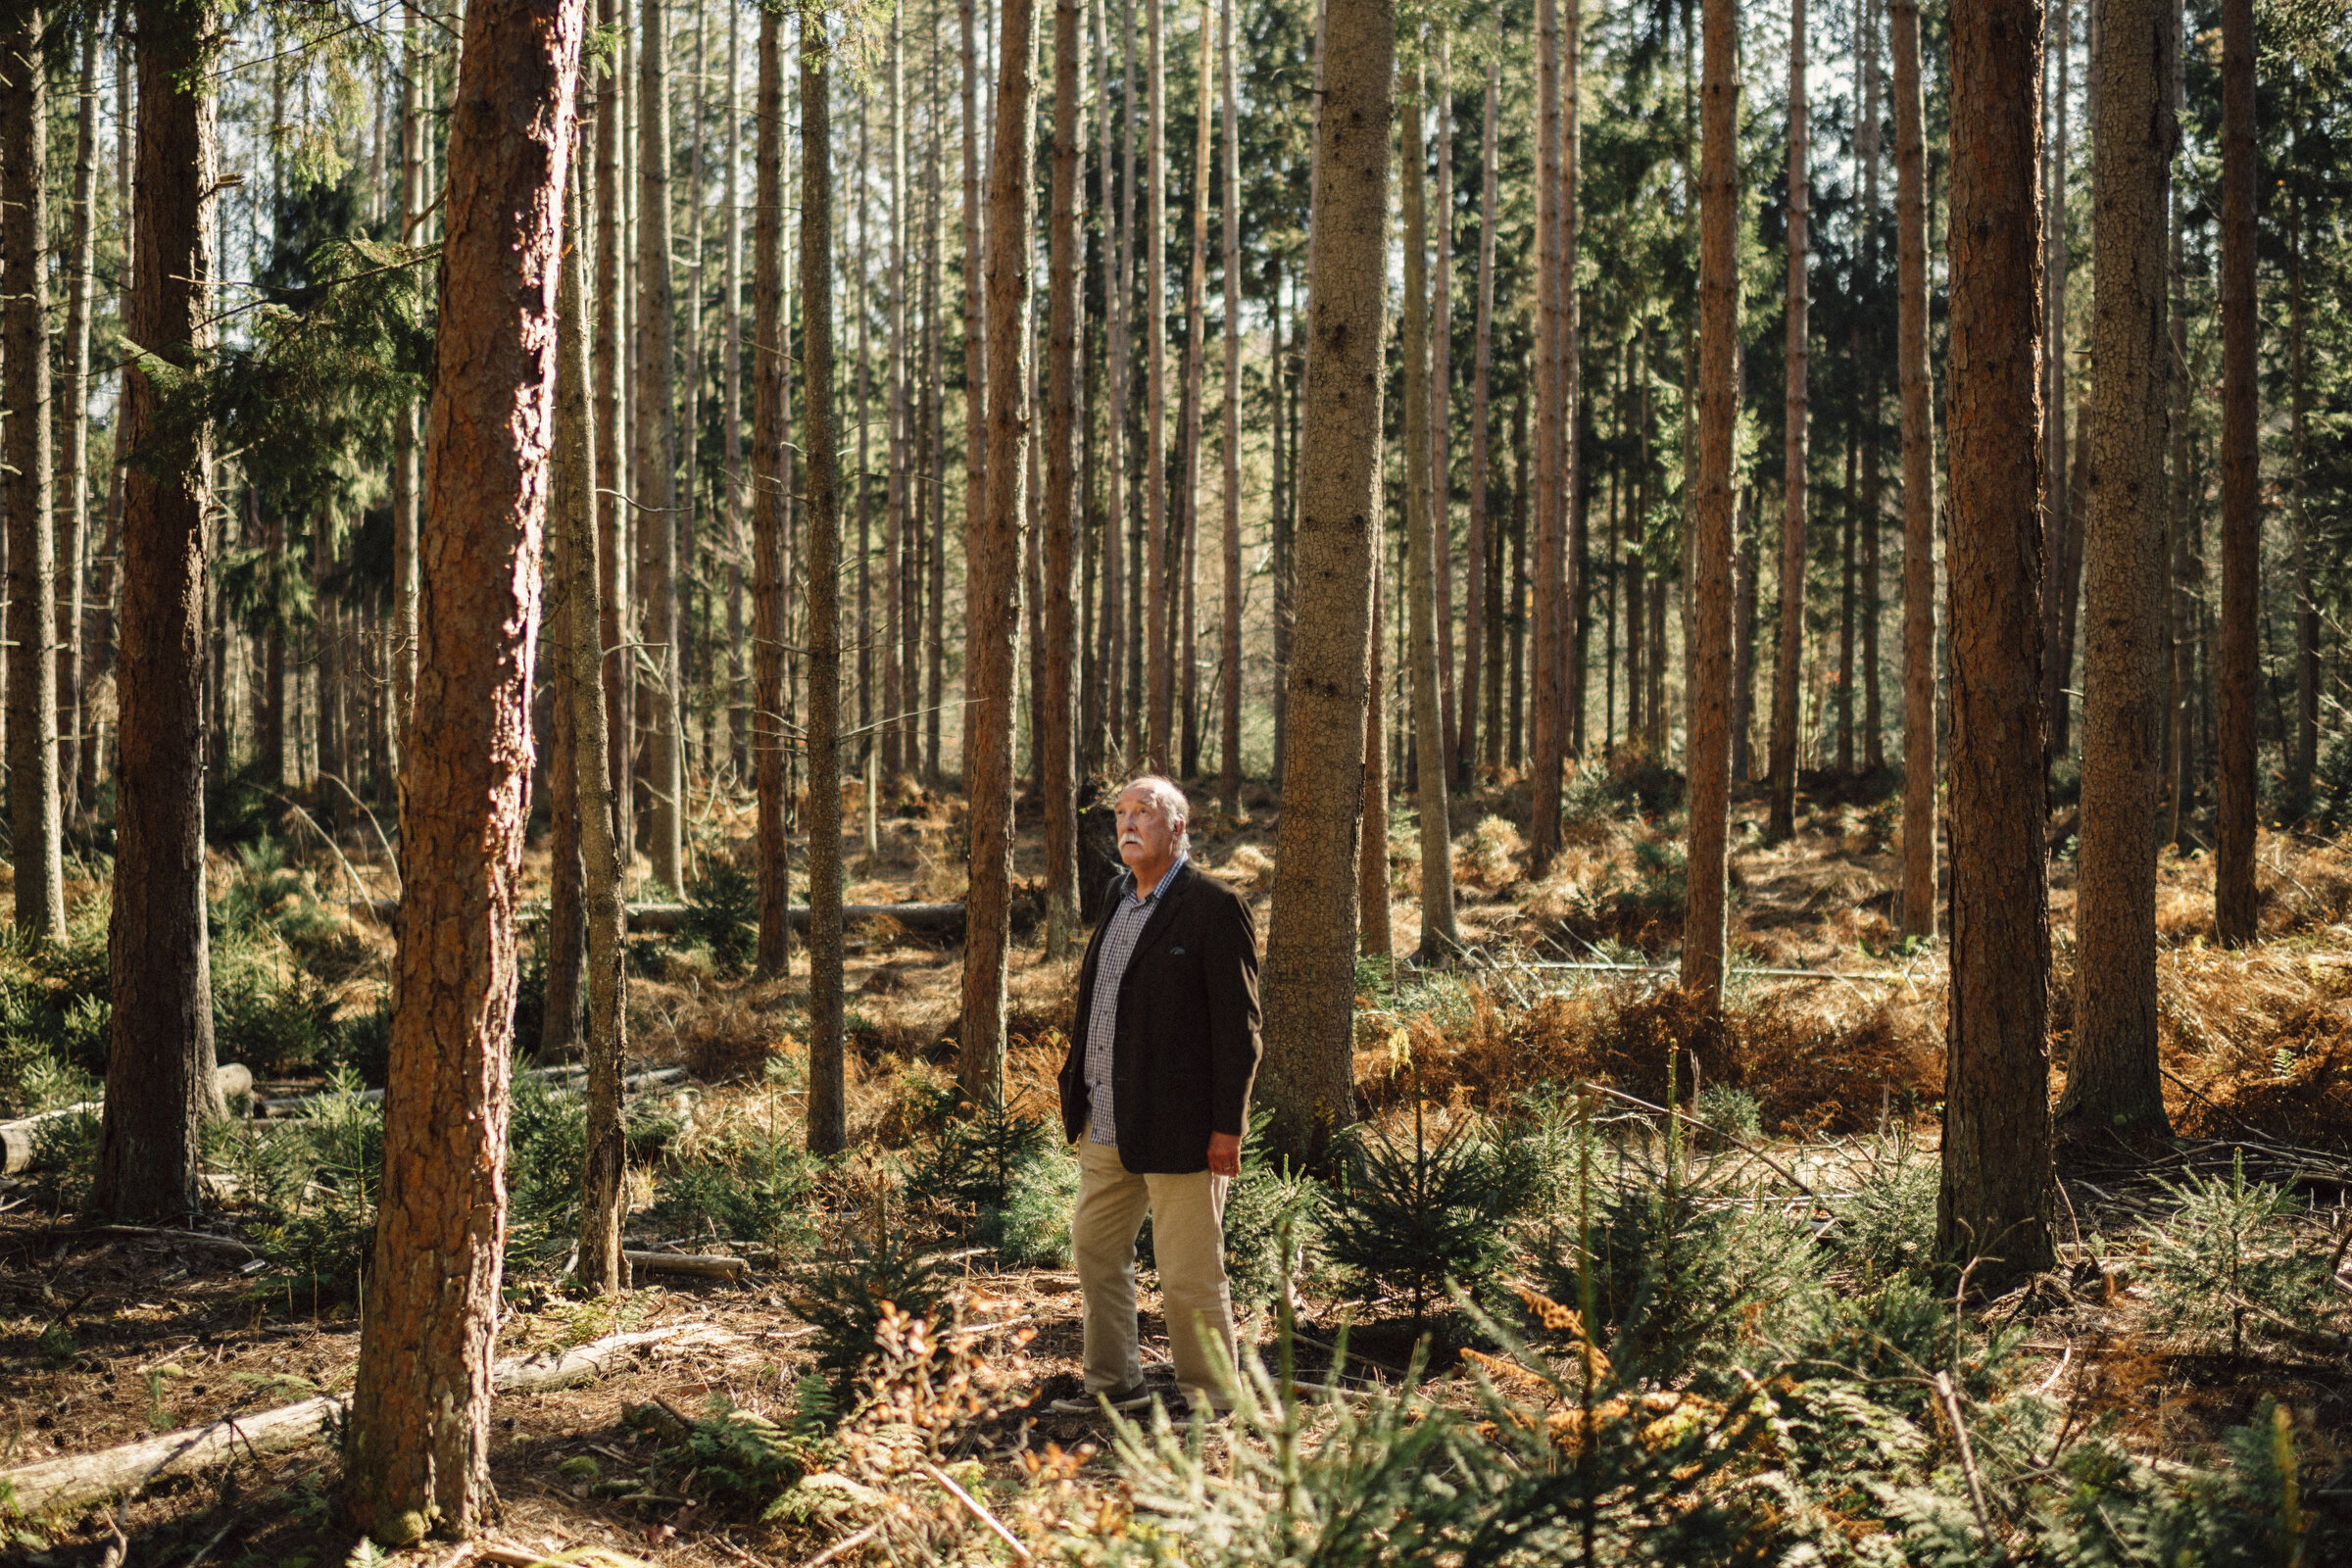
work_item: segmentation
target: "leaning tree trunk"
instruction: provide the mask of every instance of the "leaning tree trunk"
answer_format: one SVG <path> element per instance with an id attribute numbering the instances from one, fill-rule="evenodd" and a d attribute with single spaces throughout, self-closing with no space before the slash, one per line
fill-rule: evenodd
<path id="1" fill-rule="evenodd" d="M 2214 871 L 2217 935 L 2228 946 L 2248 943 L 2256 936 L 2259 908 L 2254 877 L 2256 823 L 2256 624 L 2259 559 L 2259 465 L 2256 353 L 2255 73 L 2252 0 L 2223 0 L 2223 182 L 2221 302 L 2224 382 L 2221 442 L 2222 497 L 2220 629 L 2214 657 L 2217 703 L 2217 836 Z"/>
<path id="2" fill-rule="evenodd" d="M 197 1207 L 201 1120 L 224 1110 L 216 1084 L 207 921 L 203 795 L 204 515 L 211 504 L 209 432 L 200 430 L 193 444 L 176 450 L 158 440 L 153 458 L 123 467 L 115 876 L 109 941 L 113 1007 L 94 1209 L 126 1218 L 174 1217 Z M 127 336 L 183 374 L 211 346 L 216 145 L 213 102 L 193 89 L 219 20 L 208 9 L 149 0 L 139 7 L 137 173 Z M 160 389 L 140 361 L 124 368 L 119 442 L 126 452 L 147 452 L 162 417 Z"/>
<path id="3" fill-rule="evenodd" d="M 528 694 L 539 608 L 538 555 L 548 503 L 564 184 L 574 137 L 574 90 L 585 21 L 581 0 L 476 0 L 467 10 L 457 101 L 451 116 L 437 380 L 427 432 L 423 604 L 414 738 L 402 784 L 403 931 L 385 1109 L 385 1165 L 344 1475 L 351 1522 L 390 1545 L 472 1534 L 492 1500 L 489 1476 L 491 1363 L 505 1229 L 503 1191 L 510 1062 L 507 1034 L 515 993 L 515 933 L 531 756 Z"/>
<path id="4" fill-rule="evenodd" d="M 2166 284 L 2170 166 L 2178 136 L 2172 102 L 2174 27 L 2162 0 L 2107 0 L 2095 36 L 2100 94 L 2093 125 L 2093 198 L 2099 216 L 2094 266 L 2090 455 L 2083 752 L 2077 911 L 2078 996 L 2074 1053 L 2058 1115 L 2087 1132 L 2169 1133 L 2158 1057 L 2156 863 L 2165 765 L 2164 644 L 2167 577 L 2165 450 L 2170 373 Z"/>
<path id="5" fill-rule="evenodd" d="M 1991 1293 L 2050 1264 L 2051 1146 L 2048 1107 L 2047 986 L 2049 943 L 2040 621 L 2044 544 L 2038 502 L 2039 423 L 2038 63 L 2038 0 L 1985 0 L 1952 13 L 1950 499 L 1951 820 L 1953 862 L 1946 1098 L 1936 1247 L 1950 1264 L 1978 1263 L 1976 1284 Z"/>
<path id="6" fill-rule="evenodd" d="M 1681 982 L 1685 991 L 1708 1006 L 1719 1004 L 1725 976 L 1728 898 L 1728 812 L 1731 782 L 1733 491 L 1732 446 L 1738 397 L 1737 137 L 1736 0 L 1706 0 L 1702 24 L 1699 305 L 1696 533 L 1690 557 L 1694 572 L 1694 653 L 1690 706 L 1688 888 Z"/>
<path id="7" fill-rule="evenodd" d="M 5 718 L 17 926 L 38 940 L 61 932 L 64 924 L 61 805 L 57 736 L 57 665 L 50 653 L 56 564 L 53 500 L 51 362 L 46 272 L 48 188 L 46 73 L 41 44 L 43 11 L 28 6 L 0 36 L 0 201 L 11 215 L 0 249 L 8 279 L 5 306 L 0 308 L 0 366 L 4 366 L 6 406 L 7 686 Z"/>
<path id="8" fill-rule="evenodd" d="M 783 101 L 780 17 L 763 10 L 759 49 L 758 142 L 753 249 L 754 335 L 753 550 L 756 848 L 759 896 L 757 969 L 765 978 L 787 975 L 790 961 L 789 873 L 784 738 L 784 449 L 785 435 L 782 267 Z"/>
<path id="9" fill-rule="evenodd" d="M 628 1288 L 622 1255 L 625 1157 L 621 1101 L 625 1033 L 623 944 L 625 921 L 608 749 L 602 653 L 597 488 L 598 466 L 590 406 L 588 273 L 579 210 L 587 180 L 575 176 L 566 213 L 567 255 L 563 268 L 558 380 L 557 436 L 551 502 L 555 657 L 564 668 L 564 699 L 569 705 L 569 750 L 558 764 L 575 773 L 585 943 L 582 982 L 586 1004 L 585 1062 L 587 1069 L 581 1221 L 573 1271 L 590 1288 L 609 1295 Z M 600 114 L 617 107 L 601 93 Z"/>
<path id="10" fill-rule="evenodd" d="M 1308 352 L 1299 459 L 1298 611 L 1290 684 L 1286 786 L 1265 964 L 1265 1097 L 1273 1116 L 1270 1147 L 1305 1161 L 1319 1157 L 1334 1134 L 1352 1120 L 1352 1045 L 1357 908 L 1355 862 L 1359 832 L 1386 829 L 1360 820 L 1375 554 L 1381 509 L 1379 470 L 1390 122 L 1393 111 L 1396 16 L 1393 0 L 1328 0 L 1327 31 L 1309 263 Z"/>
<path id="11" fill-rule="evenodd" d="M 1806 473 L 1808 378 L 1806 17 L 1805 0 L 1790 0 L 1786 298 L 1784 492 L 1780 570 L 1780 593 L 1770 742 L 1769 834 L 1777 840 L 1793 835 L 1800 715 L 1798 710 L 1805 614 L 1807 501 Z"/>
<path id="12" fill-rule="evenodd" d="M 1889 0 L 1896 134 L 1898 300 L 1897 363 L 1901 403 L 1904 528 L 1904 691 L 1901 920 L 1905 936 L 1932 940 L 1937 931 L 1937 763 L 1935 598 L 1936 502 L 1927 288 L 1928 233 L 1919 30 L 1919 0 Z"/>
<path id="13" fill-rule="evenodd" d="M 971 823 L 958 1083 L 975 1103 L 1001 1104 L 1006 1030 L 1006 964 L 1014 823 L 1012 790 L 1013 644 L 1018 612 L 1018 539 L 1026 476 L 1020 451 L 1028 417 L 1029 218 L 1031 148 L 1032 0 L 1004 0 L 990 179 L 987 239 L 987 497 L 979 527 L 967 537 L 967 642 L 964 780 Z"/>
<path id="14" fill-rule="evenodd" d="M 1047 380 L 1046 479 L 1043 499 L 1044 669 L 1040 725 L 1032 740 L 1044 808 L 1047 921 L 1045 953 L 1048 959 L 1065 956 L 1080 940 L 1077 859 L 1077 738 L 1071 680 L 1078 659 L 1083 605 L 1071 597 L 1078 543 L 1077 496 L 1080 273 L 1079 207 L 1082 165 L 1080 0 L 1056 0 L 1054 19 L 1054 92 Z"/>
<path id="15" fill-rule="evenodd" d="M 1406 497 L 1407 589 L 1413 731 L 1418 762 L 1414 775 L 1420 823 L 1422 930 L 1417 956 L 1423 962 L 1446 961 L 1460 947 L 1453 915 L 1447 772 L 1438 654 L 1439 616 L 1436 594 L 1429 451 L 1423 440 L 1430 427 L 1427 253 L 1424 172 L 1427 158 L 1425 70 L 1416 61 L 1399 104 L 1398 122 L 1404 260 L 1403 267 L 1401 446 Z"/>
<path id="16" fill-rule="evenodd" d="M 807 1116 L 808 1147 L 815 1154 L 840 1154 L 847 1147 L 844 1044 L 840 707 L 841 669 L 837 441 L 833 416 L 832 217 L 830 94 L 832 47 L 822 13 L 802 13 L 800 284 L 803 324 L 803 422 L 807 518 L 809 713 L 808 723 L 810 1041 Z"/>

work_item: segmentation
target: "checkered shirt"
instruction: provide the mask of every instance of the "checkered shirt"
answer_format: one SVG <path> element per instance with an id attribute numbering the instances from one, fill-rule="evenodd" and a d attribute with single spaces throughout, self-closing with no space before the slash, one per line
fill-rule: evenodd
<path id="1" fill-rule="evenodd" d="M 1112 1070 L 1119 990 L 1132 954 L 1161 896 L 1190 857 L 1181 853 L 1151 894 L 1139 896 L 1130 874 L 1127 894 L 1121 897 L 1107 918 L 1098 961 L 1089 1018 L 1084 1078 L 1089 1093 L 1090 1142 L 1114 1148 L 1117 1143 L 1113 1108 Z"/>

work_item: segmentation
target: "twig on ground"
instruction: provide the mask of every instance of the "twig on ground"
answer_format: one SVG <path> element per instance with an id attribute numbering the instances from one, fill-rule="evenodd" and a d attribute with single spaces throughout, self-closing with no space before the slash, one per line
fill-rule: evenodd
<path id="1" fill-rule="evenodd" d="M 802 1568 L 819 1568 L 863 1544 L 881 1531 L 884 1521 L 878 1520 L 834 1544 L 807 1561 Z"/>
<path id="2" fill-rule="evenodd" d="M 927 1461 L 922 1461 L 920 1467 L 931 1480 L 945 1490 L 963 1507 L 1004 1542 L 1022 1563 L 1033 1562 L 1033 1552 L 1010 1530 L 945 1471 Z"/>
<path id="3" fill-rule="evenodd" d="M 2000 1552 L 2004 1562 L 2008 1555 L 1994 1527 L 1962 1415 L 1948 1373 L 1938 1369 L 1934 1375 L 1934 1386 L 1940 1404 L 1953 1430 L 1956 1447 L 1973 1509 L 1985 1536 L 1987 1545 Z"/>

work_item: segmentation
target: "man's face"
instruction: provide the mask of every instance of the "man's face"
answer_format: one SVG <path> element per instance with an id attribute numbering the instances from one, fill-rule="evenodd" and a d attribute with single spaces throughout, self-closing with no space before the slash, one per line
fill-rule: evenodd
<path id="1" fill-rule="evenodd" d="M 1116 820 L 1120 858 L 1132 871 L 1162 865 L 1173 858 L 1177 833 L 1164 817 L 1155 796 L 1149 789 L 1131 789 L 1122 793 L 1116 802 Z"/>

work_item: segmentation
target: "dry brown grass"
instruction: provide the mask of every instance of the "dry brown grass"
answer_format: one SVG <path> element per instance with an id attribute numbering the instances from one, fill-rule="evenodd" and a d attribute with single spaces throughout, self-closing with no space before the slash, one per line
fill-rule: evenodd
<path id="1" fill-rule="evenodd" d="M 1802 1137 L 1857 1132 L 1876 1125 L 1889 1102 L 1904 1106 L 1940 1093 L 1942 1052 L 1917 1012 L 1883 1004 L 1850 1018 L 1823 1012 L 1784 995 L 1715 1013 L 1677 988 L 1655 988 L 1637 981 L 1540 998 L 1525 1008 L 1475 990 L 1468 1021 L 1448 1032 L 1427 1017 L 1405 1022 L 1414 1073 L 1396 1072 L 1385 1035 L 1357 1052 L 1358 1094 L 1374 1112 L 1420 1094 L 1493 1112 L 1506 1107 L 1513 1095 L 1541 1084 L 1595 1080 L 1656 1103 L 1667 1097 L 1670 1062 L 1681 1100 L 1698 1084 L 1732 1084 L 1755 1096 L 1769 1129 Z"/>

